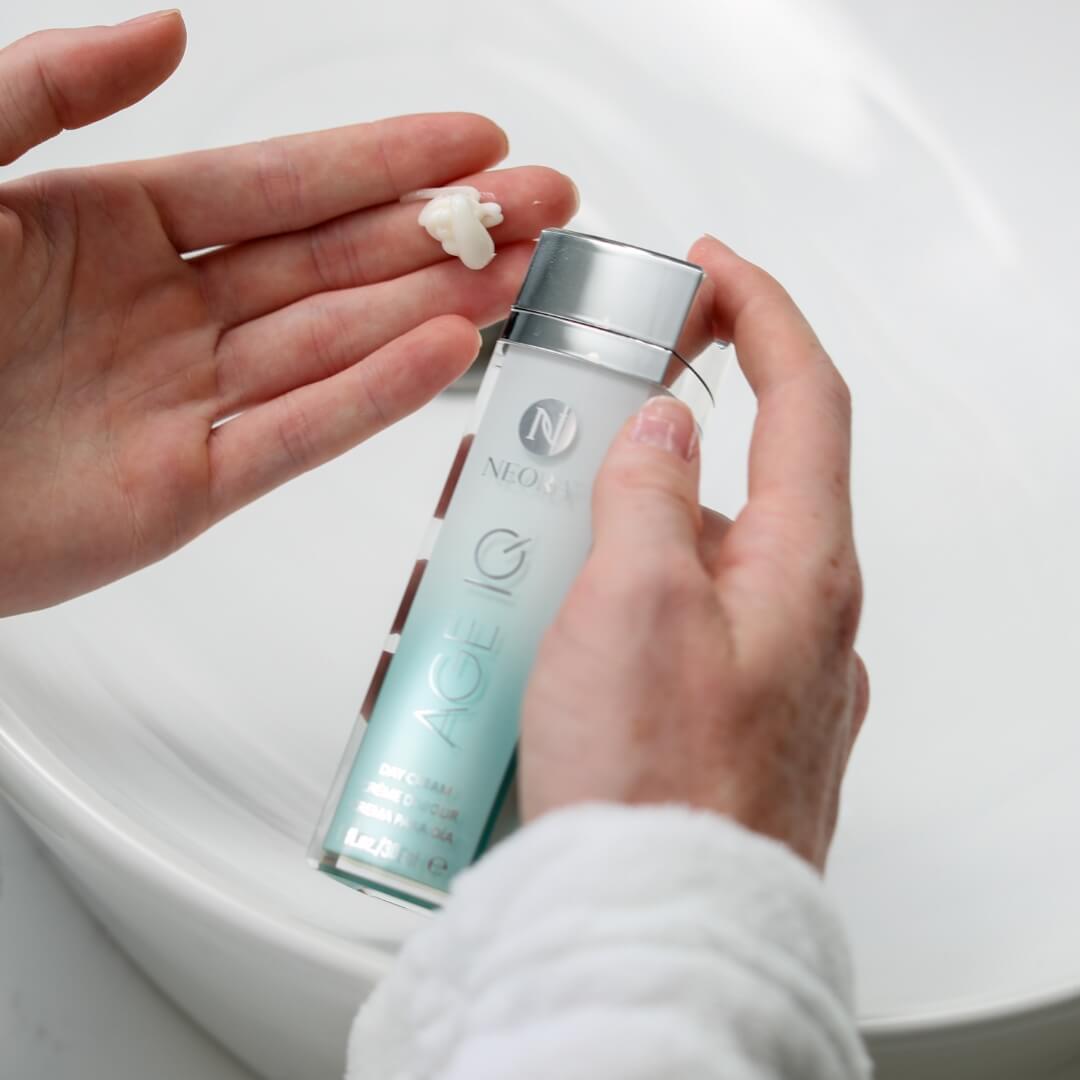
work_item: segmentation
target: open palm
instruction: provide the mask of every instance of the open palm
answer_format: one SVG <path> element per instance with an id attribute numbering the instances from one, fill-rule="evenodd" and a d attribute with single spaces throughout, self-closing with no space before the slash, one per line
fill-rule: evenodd
<path id="1" fill-rule="evenodd" d="M 503 133 L 486 119 L 466 114 L 434 113 L 168 158 L 49 173 L 0 184 L 0 614 L 41 607 L 95 587 L 166 555 L 232 511 L 300 472 L 328 460 L 424 403 L 465 369 L 478 348 L 475 327 L 498 319 L 514 295 L 539 228 L 563 223 L 575 209 L 574 186 L 551 169 L 525 168 L 488 173 L 475 181 L 505 206 L 506 223 L 493 232 L 501 253 L 479 274 L 451 260 L 415 225 L 416 209 L 396 202 L 407 190 L 454 181 L 496 163 L 507 151 Z M 173 71 L 184 49 L 184 27 L 178 13 L 113 26 L 37 34 L 0 51 L 0 164 L 61 130 L 92 122 L 145 96 Z"/>

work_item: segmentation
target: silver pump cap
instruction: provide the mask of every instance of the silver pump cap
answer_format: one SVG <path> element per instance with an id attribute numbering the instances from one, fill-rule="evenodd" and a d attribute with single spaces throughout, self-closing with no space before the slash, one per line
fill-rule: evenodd
<path id="1" fill-rule="evenodd" d="M 543 230 L 503 335 L 506 339 L 556 351 L 653 382 L 687 402 L 700 425 L 708 414 L 726 358 L 718 350 L 706 348 L 708 319 L 700 309 L 703 298 L 699 288 L 706 275 L 700 266 L 627 244 L 565 230 Z"/>

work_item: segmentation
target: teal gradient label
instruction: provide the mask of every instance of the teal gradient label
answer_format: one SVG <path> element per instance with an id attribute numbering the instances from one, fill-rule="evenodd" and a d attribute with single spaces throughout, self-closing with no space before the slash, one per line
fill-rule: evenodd
<path id="1" fill-rule="evenodd" d="M 508 346 L 504 363 L 459 480 L 323 844 L 325 850 L 446 891 L 453 876 L 475 859 L 517 746 L 521 700 L 538 644 L 587 556 L 590 542 L 589 504 L 592 479 L 619 425 L 648 398 L 652 384 L 526 346 Z"/>

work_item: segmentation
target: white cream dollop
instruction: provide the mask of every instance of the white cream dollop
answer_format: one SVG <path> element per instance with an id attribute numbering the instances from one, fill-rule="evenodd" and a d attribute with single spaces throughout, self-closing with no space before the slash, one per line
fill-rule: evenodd
<path id="1" fill-rule="evenodd" d="M 466 267 L 476 270 L 484 268 L 493 259 L 495 252 L 494 244 L 487 230 L 504 221 L 500 204 L 492 201 L 482 201 L 481 193 L 474 187 L 462 185 L 442 188 L 423 189 L 403 196 L 402 202 L 428 200 L 417 221 L 435 240 L 439 241 L 447 254 L 458 257 Z"/>

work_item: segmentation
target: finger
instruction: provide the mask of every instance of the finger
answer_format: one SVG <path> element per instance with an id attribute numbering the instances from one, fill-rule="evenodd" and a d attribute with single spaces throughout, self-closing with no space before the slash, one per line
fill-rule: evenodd
<path id="1" fill-rule="evenodd" d="M 507 136 L 490 120 L 468 113 L 441 113 L 401 117 L 236 146 L 119 165 L 130 172 L 144 185 L 156 205 L 166 232 L 177 249 L 183 252 L 306 228 L 361 208 L 397 200 L 402 194 L 418 188 L 439 185 L 464 174 L 488 168 L 506 155 Z"/>
<path id="2" fill-rule="evenodd" d="M 850 401 L 847 387 L 795 303 L 773 278 L 711 237 L 697 241 L 689 257 L 706 269 L 714 289 L 714 335 L 734 342 L 738 360 L 759 402 L 750 453 L 749 494 L 751 507 L 757 500 L 774 500 L 783 512 L 776 519 L 795 542 L 851 534 L 849 486 L 850 452 Z"/>
<path id="3" fill-rule="evenodd" d="M 702 281 L 688 311 L 675 351 L 685 360 L 693 360 L 706 348 L 714 344 L 717 339 L 714 327 L 715 287 L 711 279 L 707 275 Z"/>
<path id="4" fill-rule="evenodd" d="M 699 548 L 704 566 L 715 576 L 716 568 L 720 564 L 724 540 L 733 523 L 726 515 L 702 506 L 702 527 Z"/>
<path id="5" fill-rule="evenodd" d="M 865 663 L 859 654 L 852 653 L 854 688 L 854 698 L 850 736 L 848 751 L 849 755 L 862 728 L 869 708 L 870 692 L 869 677 Z"/>
<path id="6" fill-rule="evenodd" d="M 221 248 L 189 262 L 204 278 L 204 293 L 213 307 L 215 315 L 225 326 L 234 326 L 317 292 L 347 288 L 387 280 L 448 258 L 437 242 L 417 223 L 418 205 L 394 203 L 355 212 L 302 231 Z M 570 180 L 557 171 L 536 166 L 473 175 L 461 181 L 491 194 L 504 210 L 504 223 L 490 230 L 497 246 L 535 237 L 544 228 L 566 223 L 577 209 L 577 192 Z"/>
<path id="7" fill-rule="evenodd" d="M 0 51 L 0 165 L 9 164 L 31 148 L 64 130 L 82 127 L 129 106 L 145 97 L 174 71 L 183 54 L 187 35 L 179 11 L 150 14 L 118 25 L 43 31 L 19 40 Z"/>
<path id="8" fill-rule="evenodd" d="M 451 316 L 430 321 L 371 354 L 365 360 L 328 379 L 298 389 L 259 406 L 212 430 L 210 441 L 211 501 L 215 521 L 299 474 L 332 459 L 423 405 L 464 371 L 478 353 L 479 335 L 466 320 Z"/>
<path id="9" fill-rule="evenodd" d="M 696 426 L 688 408 L 676 399 L 662 396 L 651 398 L 621 430 L 600 468 L 593 486 L 593 551 L 602 559 L 623 566 L 670 566 L 678 556 L 690 555 L 697 562 L 701 515 L 697 493 L 700 459 Z"/>
<path id="10" fill-rule="evenodd" d="M 459 314 L 477 325 L 488 325 L 506 313 L 522 279 L 534 246 L 528 242 L 505 247 L 484 271 L 470 271 L 456 260 L 441 262 L 388 282 L 320 294 L 228 331 L 219 341 L 216 416 L 225 416 L 253 402 L 264 401 L 299 386 L 331 376 L 418 325 L 442 314 Z"/>

